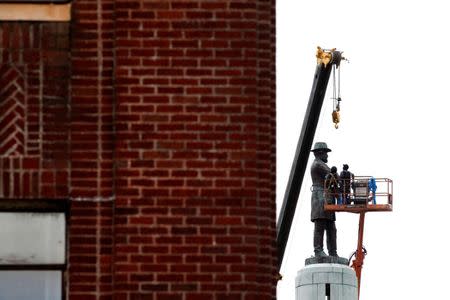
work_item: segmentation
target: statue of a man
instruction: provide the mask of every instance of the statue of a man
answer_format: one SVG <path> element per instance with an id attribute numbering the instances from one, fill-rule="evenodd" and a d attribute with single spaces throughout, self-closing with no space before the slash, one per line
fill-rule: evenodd
<path id="1" fill-rule="evenodd" d="M 328 152 L 331 151 L 324 142 L 316 142 L 312 150 L 311 150 L 314 154 L 315 158 L 311 166 L 312 186 L 311 209 L 311 221 L 314 222 L 314 252 L 316 257 L 322 257 L 327 256 L 323 250 L 323 243 L 324 233 L 326 230 L 328 252 L 330 256 L 338 256 L 337 254 L 335 216 L 335 212 L 329 212 L 324 210 L 325 197 L 324 190 L 324 182 L 327 175 L 331 171 L 327 164 L 328 160 Z"/>

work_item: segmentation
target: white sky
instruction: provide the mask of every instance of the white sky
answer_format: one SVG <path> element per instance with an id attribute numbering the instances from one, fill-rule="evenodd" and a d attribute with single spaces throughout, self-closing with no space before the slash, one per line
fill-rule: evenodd
<path id="1" fill-rule="evenodd" d="M 332 106 L 330 85 L 324 102 L 315 140 L 327 142 L 332 151 L 329 155 L 329 166 L 337 166 L 340 172 L 343 163 L 348 163 L 351 171 L 356 174 L 391 178 L 394 182 L 394 212 L 366 214 L 364 245 L 368 251 L 362 273 L 361 300 L 398 299 L 448 299 L 450 261 L 449 257 L 450 201 L 446 188 L 450 185 L 449 140 L 445 133 L 450 127 L 450 21 L 448 6 L 444 0 L 412 1 L 397 0 L 359 1 L 347 1 L 277 0 L 277 202 L 280 209 L 311 88 L 316 63 L 315 56 L 316 46 L 341 49 L 350 62 L 343 64 L 341 72 L 341 124 L 338 130 L 334 129 L 331 119 Z M 304 265 L 304 259 L 313 254 L 312 239 L 313 224 L 310 220 L 310 190 L 311 182 L 308 166 L 281 272 L 284 277 L 278 284 L 278 300 L 295 300 L 295 275 Z M 346 258 L 356 249 L 358 215 L 337 213 L 338 254 Z"/>

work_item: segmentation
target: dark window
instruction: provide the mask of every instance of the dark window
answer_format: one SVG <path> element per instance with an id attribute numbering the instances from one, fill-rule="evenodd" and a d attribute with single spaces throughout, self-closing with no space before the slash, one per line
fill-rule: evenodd
<path id="1" fill-rule="evenodd" d="M 326 300 L 330 300 L 331 299 L 330 288 L 330 284 L 327 283 L 326 286 L 326 292 L 325 290 L 326 295 L 325 295 L 326 297 L 325 298 Z"/>

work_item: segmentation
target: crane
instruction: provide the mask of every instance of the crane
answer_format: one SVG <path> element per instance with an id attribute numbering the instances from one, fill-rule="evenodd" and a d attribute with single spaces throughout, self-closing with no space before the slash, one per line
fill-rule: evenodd
<path id="1" fill-rule="evenodd" d="M 292 223 L 300 192 L 303 179 L 314 137 L 331 72 L 335 68 L 339 68 L 342 58 L 342 52 L 335 49 L 327 50 L 318 47 L 316 55 L 317 63 L 311 92 L 302 127 L 288 181 L 277 225 L 278 272 L 280 270 Z M 339 121 L 338 109 L 335 109 L 336 113 L 333 112 L 333 120 Z"/>

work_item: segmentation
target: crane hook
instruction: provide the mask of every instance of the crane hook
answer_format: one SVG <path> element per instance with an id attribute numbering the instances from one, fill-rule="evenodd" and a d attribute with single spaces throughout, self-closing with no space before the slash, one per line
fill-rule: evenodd
<path id="1" fill-rule="evenodd" d="M 340 103 L 341 99 L 339 96 L 337 99 L 337 103 L 332 113 L 332 119 L 335 127 L 337 130 L 339 126 L 338 125 L 340 121 Z"/>
<path id="2" fill-rule="evenodd" d="M 339 126 L 338 125 L 340 121 L 340 115 L 338 110 L 334 110 L 332 114 L 332 117 L 335 128 L 338 129 Z"/>

